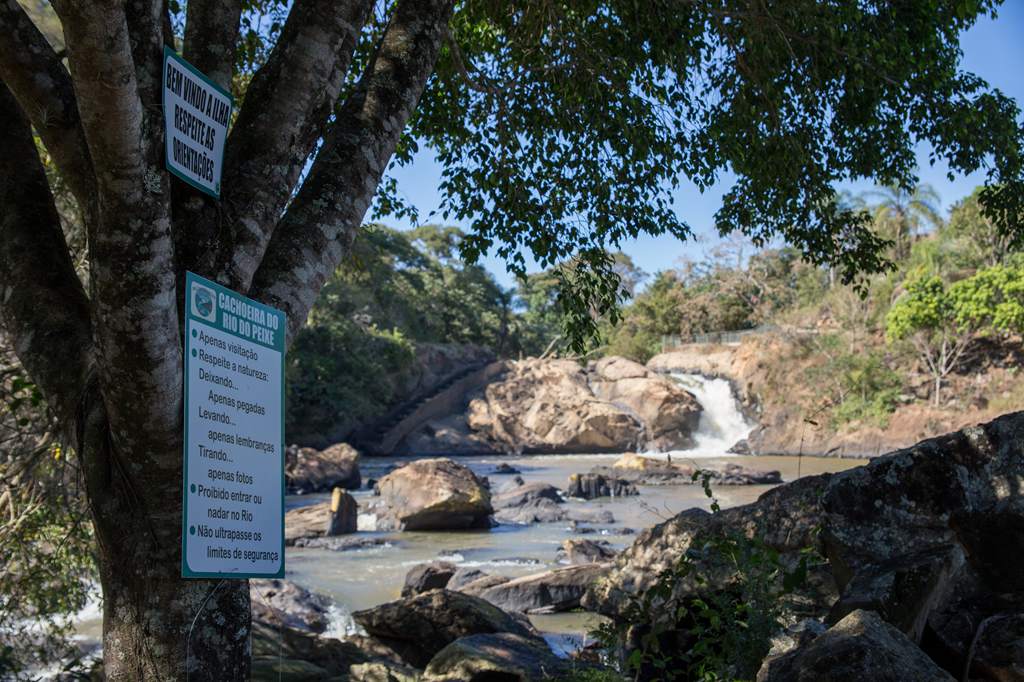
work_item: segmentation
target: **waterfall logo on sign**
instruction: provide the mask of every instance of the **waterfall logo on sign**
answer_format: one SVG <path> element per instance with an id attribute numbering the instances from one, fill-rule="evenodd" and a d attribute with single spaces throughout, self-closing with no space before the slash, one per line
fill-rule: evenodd
<path id="1" fill-rule="evenodd" d="M 216 322 L 216 298 L 213 291 L 197 283 L 193 283 L 192 290 L 192 312 L 195 316 L 210 322 Z"/>

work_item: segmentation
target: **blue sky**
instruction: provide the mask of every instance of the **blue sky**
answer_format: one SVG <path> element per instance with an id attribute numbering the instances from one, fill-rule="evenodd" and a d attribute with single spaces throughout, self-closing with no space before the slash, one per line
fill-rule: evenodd
<path id="1" fill-rule="evenodd" d="M 1024 0 L 1008 0 L 1000 9 L 997 19 L 985 18 L 964 34 L 961 44 L 964 53 L 963 68 L 980 76 L 1024 106 Z M 714 228 L 713 216 L 728 185 L 725 181 L 702 195 L 695 187 L 684 182 L 674 194 L 675 207 L 680 216 L 693 227 L 697 241 L 682 243 L 670 236 L 653 237 L 643 236 L 624 244 L 622 250 L 629 254 L 640 268 L 650 273 L 676 267 L 683 257 L 695 258 L 716 244 L 719 238 Z M 437 190 L 441 170 L 429 151 L 421 151 L 410 165 L 396 170 L 395 174 L 402 192 L 419 209 L 421 222 L 431 222 L 430 213 L 440 205 Z M 920 181 L 930 184 L 938 191 L 945 209 L 968 193 L 985 179 L 982 173 L 956 177 L 951 182 L 947 177 L 948 170 L 944 165 L 928 166 L 928 147 L 918 149 Z M 515 280 L 507 273 L 500 259 L 488 256 L 483 263 L 504 286 L 512 286 Z M 857 183 L 843 187 L 855 193 L 872 188 L 870 183 Z M 409 227 L 408 223 L 389 221 L 400 227 Z"/>

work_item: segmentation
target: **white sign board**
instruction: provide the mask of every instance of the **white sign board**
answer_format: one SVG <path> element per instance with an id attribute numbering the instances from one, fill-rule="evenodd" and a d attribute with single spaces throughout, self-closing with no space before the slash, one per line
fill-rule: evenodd
<path id="1" fill-rule="evenodd" d="M 186 577 L 284 577 L 284 359 L 286 315 L 189 272 L 186 277 L 185 396 L 185 436 L 182 540 L 182 575 Z"/>
<path id="2" fill-rule="evenodd" d="M 233 106 L 232 96 L 212 82 L 165 45 L 163 71 L 163 100 L 166 149 L 166 166 L 169 171 L 197 189 L 219 198 L 225 140 Z"/>

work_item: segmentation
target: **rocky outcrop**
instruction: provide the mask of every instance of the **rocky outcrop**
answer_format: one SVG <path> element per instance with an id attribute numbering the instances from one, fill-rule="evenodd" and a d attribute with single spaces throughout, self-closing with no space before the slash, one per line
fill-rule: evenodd
<path id="1" fill-rule="evenodd" d="M 524 621 L 518 619 L 479 597 L 441 589 L 428 592 L 414 597 L 401 599 L 354 613 L 353 618 L 369 634 L 398 652 L 408 664 L 418 668 L 424 668 L 438 652 L 459 638 L 479 634 L 509 633 L 544 643 Z"/>
<path id="2" fill-rule="evenodd" d="M 817 549 L 829 560 L 790 606 L 790 615 L 823 618 L 836 626 L 812 644 L 805 644 L 764 672 L 766 680 L 943 679 L 947 677 L 908 676 L 902 662 L 928 658 L 960 677 L 967 668 L 980 679 L 1019 679 L 1024 667 L 1024 580 L 1018 566 L 1024 547 L 1024 413 L 1015 413 L 986 424 L 925 441 L 841 473 L 805 478 L 767 492 L 754 503 L 713 514 L 691 509 L 641 534 L 635 543 L 616 559 L 612 573 L 587 593 L 582 603 L 617 619 L 632 596 L 642 593 L 685 552 L 705 545 L 708 538 L 735 530 L 760 539 L 790 566 L 802 549 Z M 701 577 L 700 590 L 724 588 L 732 574 L 712 558 L 700 552 L 689 554 Z M 698 594 L 697 584 L 683 577 L 673 584 L 677 598 Z M 898 675 L 874 677 L 871 671 L 891 657 Z M 873 647 L 895 652 L 877 659 L 860 653 Z M 871 619 L 885 621 L 885 628 L 876 627 Z"/>
<path id="3" fill-rule="evenodd" d="M 286 492 L 290 494 L 299 494 L 329 491 L 336 487 L 352 490 L 357 489 L 361 486 L 361 477 L 359 467 L 359 452 L 346 443 L 339 443 L 320 451 L 311 448 L 291 446 L 285 450 L 285 470 Z"/>
<path id="4" fill-rule="evenodd" d="M 352 495 L 339 488 L 334 488 L 330 504 L 326 534 L 330 537 L 355 533 L 358 526 L 358 504 Z"/>
<path id="5" fill-rule="evenodd" d="M 492 510 L 490 493 L 483 481 L 467 468 L 446 458 L 414 461 L 381 478 L 377 485 L 379 499 L 372 508 L 377 515 L 377 530 L 393 529 L 406 530 L 446 530 L 490 527 L 490 517 Z"/>
<path id="6" fill-rule="evenodd" d="M 505 377 L 487 386 L 482 397 L 471 401 L 467 414 L 467 423 L 470 429 L 509 451 L 533 453 L 574 453 L 611 452 L 630 447 L 641 440 L 644 426 L 638 418 L 622 408 L 595 396 L 590 387 L 585 370 L 573 361 L 529 359 L 514 363 Z"/>
<path id="7" fill-rule="evenodd" d="M 757 682 L 862 682 L 868 680 L 875 682 L 952 682 L 954 678 L 938 666 L 907 637 L 872 611 L 858 610 L 851 613 L 826 632 L 807 645 L 765 662 L 757 676 Z"/>
<path id="8" fill-rule="evenodd" d="M 602 497 L 616 497 L 637 495 L 638 491 L 632 483 L 620 478 L 610 477 L 597 473 L 589 473 L 585 474 L 574 474 L 570 476 L 566 492 L 568 496 L 590 500 Z"/>
<path id="9" fill-rule="evenodd" d="M 423 682 L 532 682 L 536 680 L 558 679 L 572 672 L 572 665 L 569 661 L 556 657 L 543 641 L 508 633 L 480 634 L 461 638 L 445 647 L 432 659 L 424 672 Z"/>
<path id="10" fill-rule="evenodd" d="M 673 380 L 649 370 L 640 364 L 622 357 L 610 356 L 593 362 L 589 367 L 592 374 L 591 387 L 596 396 L 625 408 L 640 419 L 645 428 L 645 448 L 663 450 L 683 449 L 693 446 L 692 434 L 696 431 L 701 411 L 701 407 L 694 397 Z"/>

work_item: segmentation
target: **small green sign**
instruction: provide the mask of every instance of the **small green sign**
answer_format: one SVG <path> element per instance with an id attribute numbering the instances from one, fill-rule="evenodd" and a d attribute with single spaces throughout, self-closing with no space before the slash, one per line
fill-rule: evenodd
<path id="1" fill-rule="evenodd" d="M 184 407 L 184 469 L 182 535 L 182 576 L 189 578 L 229 578 L 284 577 L 284 372 L 286 319 L 285 314 L 189 272 L 186 276 L 186 317 Z"/>

